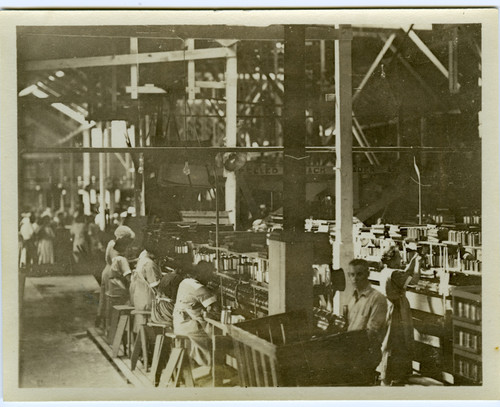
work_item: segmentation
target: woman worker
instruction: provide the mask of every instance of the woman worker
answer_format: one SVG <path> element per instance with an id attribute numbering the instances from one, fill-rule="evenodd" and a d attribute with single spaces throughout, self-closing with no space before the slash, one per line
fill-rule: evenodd
<path id="1" fill-rule="evenodd" d="M 70 230 L 71 235 L 73 240 L 73 256 L 75 263 L 79 263 L 85 259 L 85 257 L 88 253 L 88 228 L 85 222 L 85 218 L 83 214 L 78 214 L 75 218 Z"/>
<path id="2" fill-rule="evenodd" d="M 95 325 L 99 326 L 102 324 L 105 311 L 105 295 L 108 289 L 109 281 L 112 276 L 120 275 L 125 276 L 130 274 L 130 268 L 126 259 L 122 255 L 135 238 L 135 234 L 128 226 L 119 226 L 114 233 L 115 239 L 109 242 L 106 249 L 105 256 L 106 265 L 102 272 L 101 279 L 101 285 L 98 310 Z M 121 259 L 114 263 L 115 257 L 121 257 Z M 113 264 L 114 271 L 110 270 Z"/>
<path id="3" fill-rule="evenodd" d="M 382 272 L 385 276 L 385 285 L 381 281 L 381 286 L 385 288 L 385 294 L 389 302 L 387 321 L 388 328 L 382 346 L 382 359 L 379 368 L 383 385 L 403 385 L 412 373 L 412 364 L 414 348 L 414 337 L 412 316 L 409 302 L 406 296 L 407 287 L 418 282 L 422 258 L 418 252 L 416 243 L 412 242 L 407 245 L 410 261 L 404 271 L 385 268 Z"/>
<path id="4" fill-rule="evenodd" d="M 212 346 L 210 337 L 205 329 L 207 324 L 203 317 L 203 310 L 217 312 L 218 307 L 216 295 L 209 290 L 206 286 L 213 271 L 213 264 L 204 261 L 200 261 L 183 281 L 179 285 L 176 302 L 174 308 L 173 322 L 175 334 L 188 336 L 191 344 L 190 357 L 199 365 L 211 366 L 211 358 Z"/>
<path id="5" fill-rule="evenodd" d="M 185 272 L 192 264 L 183 265 L 182 262 L 175 264 L 175 269 L 168 268 L 171 269 L 161 279 L 157 289 L 158 295 L 156 299 L 155 307 L 153 308 L 151 316 L 151 321 L 155 323 L 162 324 L 170 328 L 173 328 L 173 320 L 174 304 L 176 303 L 178 288 L 185 277 Z"/>
<path id="6" fill-rule="evenodd" d="M 38 264 L 54 264 L 54 242 L 55 234 L 50 224 L 51 221 L 49 216 L 44 216 L 41 221 L 40 228 L 37 235 L 38 239 Z"/>
<path id="7" fill-rule="evenodd" d="M 156 295 L 155 288 L 159 285 L 162 275 L 160 267 L 155 261 L 156 255 L 155 256 L 156 249 L 150 240 L 146 238 L 144 244 L 144 249 L 139 256 L 136 268 L 132 274 L 130 288 L 130 293 L 131 305 L 138 311 L 150 311 L 152 307 L 152 303 Z M 136 326 L 143 323 L 142 315 L 138 314 L 134 320 Z"/>

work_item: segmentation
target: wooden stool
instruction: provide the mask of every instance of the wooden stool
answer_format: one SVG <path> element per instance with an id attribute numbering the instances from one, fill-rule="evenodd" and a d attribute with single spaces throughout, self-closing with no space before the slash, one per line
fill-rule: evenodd
<path id="1" fill-rule="evenodd" d="M 126 305 L 115 305 L 113 308 L 113 318 L 116 314 L 117 318 L 116 328 L 111 330 L 115 331 L 112 343 L 112 356 L 117 358 L 121 342 L 125 343 L 124 344 L 124 354 L 127 355 L 129 349 L 131 344 L 129 335 L 124 337 L 128 325 L 128 333 L 131 330 L 130 323 L 131 318 L 130 317 L 131 312 L 134 310 L 134 307 Z"/>
<path id="2" fill-rule="evenodd" d="M 145 327 L 149 318 L 151 314 L 151 311 L 141 311 L 135 310 L 130 313 L 136 318 L 139 316 L 144 319 L 144 322 L 140 324 L 138 328 L 139 332 L 138 333 L 132 350 L 131 359 L 131 370 L 134 370 L 137 364 L 137 361 L 142 353 L 144 367 L 146 372 L 149 370 L 149 361 L 147 343 L 147 339 L 146 334 Z"/>
<path id="3" fill-rule="evenodd" d="M 183 378 L 184 384 L 188 387 L 193 387 L 195 385 L 192 372 L 191 363 L 188 353 L 189 342 L 189 338 L 181 335 L 177 335 L 172 332 L 166 332 L 165 337 L 171 338 L 172 345 L 169 359 L 161 378 L 160 385 L 162 387 L 179 387 L 181 377 Z"/>
<path id="4" fill-rule="evenodd" d="M 166 343 L 165 338 L 166 333 L 172 333 L 172 327 L 164 324 L 148 322 L 147 326 L 151 328 L 155 331 L 155 343 L 153 357 L 151 367 L 151 372 L 154 384 L 156 387 L 159 383 L 161 376 L 160 362 L 162 354 L 163 354 L 166 348 Z"/>
<path id="5" fill-rule="evenodd" d="M 110 328 L 113 326 L 112 321 L 112 313 L 114 305 L 121 305 L 122 300 L 124 296 L 118 295 L 112 295 L 108 293 L 105 293 L 105 307 L 104 328 L 104 332 L 106 339 L 108 343 L 112 343 L 114 336 L 114 331 Z"/>

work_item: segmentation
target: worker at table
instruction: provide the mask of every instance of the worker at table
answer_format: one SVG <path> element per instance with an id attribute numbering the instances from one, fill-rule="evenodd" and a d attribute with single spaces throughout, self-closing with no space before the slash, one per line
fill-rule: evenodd
<path id="1" fill-rule="evenodd" d="M 168 267 L 169 271 L 161 279 L 158 286 L 158 294 L 156 298 L 154 307 L 152 308 L 151 319 L 153 323 L 161 324 L 170 329 L 173 329 L 173 318 L 174 306 L 176 302 L 178 290 L 178 287 L 185 277 L 185 273 L 189 266 L 181 263 L 175 264 L 175 270 Z"/>
<path id="2" fill-rule="evenodd" d="M 174 307 L 173 320 L 175 334 L 188 336 L 190 340 L 190 357 L 199 365 L 211 366 L 212 346 L 211 339 L 206 329 L 207 324 L 203 316 L 203 311 L 216 312 L 218 307 L 216 294 L 210 291 L 207 287 L 210 277 L 213 272 L 213 264 L 201 260 L 197 265 L 192 268 L 188 275 L 179 285 L 176 302 Z"/>
<path id="3" fill-rule="evenodd" d="M 349 264 L 348 273 L 348 277 L 352 284 L 353 288 L 352 295 L 348 302 L 347 327 L 347 331 L 366 330 L 370 341 L 369 358 L 367 361 L 366 367 L 374 371 L 381 360 L 381 345 L 384 338 L 386 327 L 387 301 L 383 295 L 372 287 L 368 279 L 369 273 L 368 262 L 362 259 L 354 259 Z"/>

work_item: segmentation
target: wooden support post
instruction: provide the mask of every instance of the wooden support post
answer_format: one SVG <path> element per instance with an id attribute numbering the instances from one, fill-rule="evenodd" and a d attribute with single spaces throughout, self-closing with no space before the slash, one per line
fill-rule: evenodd
<path id="1" fill-rule="evenodd" d="M 139 159 L 140 154 L 138 154 L 134 162 L 134 176 L 133 180 L 134 186 L 134 205 L 136 214 L 140 212 L 141 202 L 141 184 L 140 186 L 141 175 L 139 172 Z M 140 144 L 141 119 L 137 118 L 135 123 L 133 127 L 134 129 L 134 134 L 135 146 L 139 146 Z"/>
<path id="2" fill-rule="evenodd" d="M 352 151 L 352 90 L 351 79 L 352 71 L 351 48 L 351 27 L 340 25 L 341 39 L 335 41 L 335 92 L 337 96 L 336 109 L 336 185 L 336 235 L 334 248 L 333 265 L 334 269 L 342 268 L 346 274 L 349 262 L 353 259 L 353 174 Z M 346 292 L 343 292 L 334 306 L 334 311 L 340 315 L 340 311 L 347 300 Z"/>
<path id="3" fill-rule="evenodd" d="M 136 64 L 132 64 L 130 65 L 131 87 L 131 98 L 133 99 L 137 99 L 138 97 L 138 90 L 137 92 L 138 84 L 138 61 Z M 134 37 L 133 37 L 131 38 L 130 39 L 130 53 L 133 54 L 138 54 L 138 38 Z"/>
<path id="4" fill-rule="evenodd" d="M 271 236 L 269 247 L 269 265 L 271 272 L 269 278 L 269 315 L 299 309 L 303 309 L 312 312 L 313 304 L 313 286 L 311 277 L 313 245 L 309 236 L 304 233 L 305 222 L 306 176 L 305 144 L 306 140 L 305 117 L 305 102 L 304 98 L 305 88 L 305 26 L 285 26 L 285 45 L 284 68 L 285 73 L 284 88 L 283 125 L 284 133 L 283 206 L 283 234 Z"/>
<path id="5" fill-rule="evenodd" d="M 107 178 L 111 181 L 113 177 L 111 170 L 111 165 L 112 161 L 111 159 L 112 155 L 117 156 L 119 161 L 123 163 L 119 154 L 117 153 L 107 153 Z M 113 186 L 108 189 L 109 195 L 109 212 L 111 218 L 115 210 L 115 198 Z M 107 146 L 112 148 L 113 133 L 113 129 L 112 122 L 109 122 L 107 138 Z"/>
<path id="6" fill-rule="evenodd" d="M 313 244 L 305 233 L 301 233 L 283 232 L 280 236 L 272 234 L 269 243 L 269 267 L 270 271 L 269 280 L 269 303 L 268 305 L 269 315 L 273 315 L 290 311 L 304 309 L 312 312 L 313 306 L 312 256 L 313 250 Z"/>
<path id="7" fill-rule="evenodd" d="M 449 54 L 449 59 L 448 63 L 449 67 L 449 90 L 451 94 L 458 93 L 459 89 L 458 76 L 458 31 L 456 27 L 452 29 L 451 38 L 448 42 Z"/>
<path id="8" fill-rule="evenodd" d="M 142 152 L 140 155 L 140 161 L 142 165 L 142 171 L 140 174 L 141 185 L 140 194 L 140 211 L 135 216 L 145 216 L 146 211 L 145 210 L 145 158 Z M 143 148 L 146 144 L 146 137 L 149 132 L 150 124 L 150 119 L 149 115 L 146 115 L 144 121 L 144 130 L 141 126 L 140 133 L 140 144 Z"/>
<path id="9" fill-rule="evenodd" d="M 117 106 L 117 65 L 116 67 L 115 65 L 111 67 L 111 108 L 113 112 L 116 112 Z M 115 53 L 116 47 L 114 43 L 112 47 L 114 53 Z"/>
<path id="10" fill-rule="evenodd" d="M 284 138 L 283 142 L 284 150 L 283 201 L 283 228 L 284 232 L 302 233 L 305 227 L 306 169 L 305 145 L 306 141 L 305 114 L 305 104 L 304 100 L 305 88 L 305 28 L 301 26 L 285 26 L 285 52 L 284 59 L 285 77 L 284 81 L 285 93 L 282 122 Z"/>
<path id="11" fill-rule="evenodd" d="M 59 183 L 61 186 L 61 188 L 58 188 L 59 194 L 60 194 L 60 198 L 59 207 L 61 211 L 65 211 L 65 197 L 62 191 L 64 187 L 64 155 L 60 153 L 59 158 Z"/>
<path id="12" fill-rule="evenodd" d="M 105 202 L 105 153 L 99 153 L 99 226 L 103 232 L 105 228 L 105 207 L 106 209 Z M 101 131 L 102 143 L 103 147 L 105 145 L 104 136 L 104 130 L 103 123 L 100 121 L 99 126 Z"/>
<path id="13" fill-rule="evenodd" d="M 106 147 L 111 147 L 111 122 L 107 121 L 106 124 L 104 134 L 104 141 L 103 146 Z M 106 178 L 110 178 L 111 174 L 110 162 L 111 158 L 111 153 L 106 153 Z"/>
<path id="14" fill-rule="evenodd" d="M 76 204 L 75 203 L 75 197 L 77 193 L 75 185 L 76 185 L 75 172 L 75 163 L 74 156 L 73 154 L 69 154 L 70 170 L 69 178 L 70 182 L 69 181 L 70 187 L 69 186 L 70 206 L 70 213 L 72 214 L 74 213 Z M 74 146 L 74 140 L 71 140 L 71 146 Z"/>
<path id="15" fill-rule="evenodd" d="M 353 172 L 353 210 L 356 211 L 360 208 L 359 202 L 360 190 L 359 185 L 360 173 L 358 172 Z"/>
<path id="16" fill-rule="evenodd" d="M 237 142 L 237 68 L 236 45 L 232 45 L 231 48 L 234 52 L 234 56 L 228 57 L 226 60 L 226 141 L 226 146 L 236 146 Z M 229 220 L 233 224 L 235 229 L 237 228 L 236 220 L 238 219 L 237 213 L 237 195 L 236 174 L 233 172 L 226 172 L 225 195 L 225 209 L 228 213 Z"/>
<path id="17" fill-rule="evenodd" d="M 90 153 L 83 153 L 83 182 L 84 186 L 90 185 L 91 175 Z M 91 147 L 90 136 L 91 129 L 88 129 L 83 132 L 83 147 Z"/>
<path id="18" fill-rule="evenodd" d="M 320 40 L 320 79 L 322 87 L 325 82 L 326 76 L 326 45 L 325 40 Z M 277 70 L 276 73 L 277 75 Z"/>
<path id="19" fill-rule="evenodd" d="M 195 61 L 190 59 L 187 63 L 187 81 L 188 87 L 187 91 L 189 100 L 194 100 L 196 95 L 195 84 Z M 194 39 L 187 39 L 185 42 L 187 50 L 194 50 L 195 46 L 195 42 Z"/>

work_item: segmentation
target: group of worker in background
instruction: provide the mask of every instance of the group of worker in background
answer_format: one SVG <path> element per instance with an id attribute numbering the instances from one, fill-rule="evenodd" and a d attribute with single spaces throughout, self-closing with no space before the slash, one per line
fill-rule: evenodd
<path id="1" fill-rule="evenodd" d="M 97 257 L 101 257 L 105 247 L 106 235 L 111 232 L 123 222 L 122 218 L 117 214 L 103 232 L 97 223 L 95 215 L 84 215 L 82 210 L 77 210 L 71 214 L 65 211 L 59 211 L 54 215 L 50 208 L 38 208 L 40 209 L 22 213 L 19 225 L 18 239 L 19 247 L 19 267 L 23 269 L 35 266 L 49 266 L 57 263 L 64 264 L 74 264 L 85 263 Z"/>

